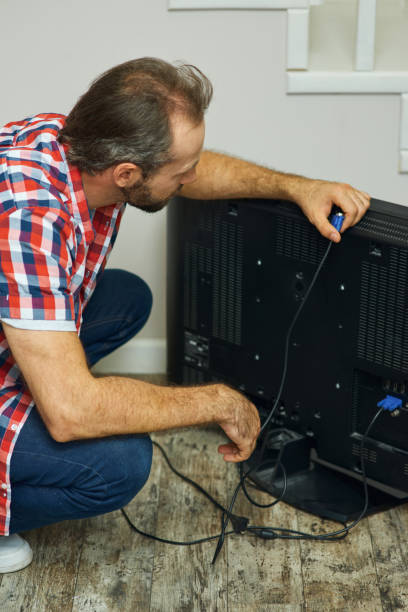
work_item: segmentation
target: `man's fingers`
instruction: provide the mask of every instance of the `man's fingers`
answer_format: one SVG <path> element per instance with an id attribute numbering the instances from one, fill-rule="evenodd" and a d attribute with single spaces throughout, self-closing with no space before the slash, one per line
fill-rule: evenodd
<path id="1" fill-rule="evenodd" d="M 224 460 L 230 462 L 238 462 L 243 461 L 249 458 L 252 453 L 252 448 L 248 446 L 247 448 L 238 448 L 238 446 L 232 443 L 226 444 L 218 446 L 218 452 L 224 456 Z"/>
<path id="2" fill-rule="evenodd" d="M 370 203 L 370 196 L 364 192 L 362 192 L 347 185 L 342 188 L 342 192 L 333 202 L 338 206 L 339 206 L 345 215 L 345 217 L 341 231 L 343 233 L 345 230 L 359 222 L 366 212 Z"/>
<path id="3" fill-rule="evenodd" d="M 344 215 L 344 220 L 340 232 L 342 233 L 359 222 L 366 212 L 370 204 L 370 197 L 365 192 L 361 192 L 349 186 L 345 185 L 339 188 L 332 200 L 333 204 L 335 204 L 340 208 Z M 319 218 L 315 220 L 315 224 L 320 233 L 327 238 L 335 242 L 339 242 L 341 238 L 339 233 L 333 227 L 330 222 L 326 219 L 323 207 L 319 212 Z"/>
<path id="4" fill-rule="evenodd" d="M 345 183 L 337 183 L 326 181 L 305 179 L 302 190 L 299 198 L 295 200 L 300 206 L 310 222 L 314 224 L 320 233 L 325 237 L 335 242 L 339 242 L 341 238 L 340 234 L 330 223 L 327 218 L 334 204 L 338 206 L 344 214 L 344 219 L 341 230 L 341 234 L 350 227 L 359 222 L 366 212 L 370 204 L 370 195 L 363 191 L 356 189 L 350 185 Z"/>
<path id="5" fill-rule="evenodd" d="M 342 225 L 341 232 L 343 233 L 346 229 L 355 224 L 359 210 L 360 204 L 351 188 L 339 188 L 339 192 L 335 194 L 337 195 L 332 201 L 340 208 L 344 215 L 344 220 Z"/>
<path id="6" fill-rule="evenodd" d="M 326 218 L 323 214 L 321 218 L 314 220 L 314 224 L 321 235 L 330 240 L 337 243 L 340 242 L 341 238 L 340 234 L 334 227 Z"/>
<path id="7" fill-rule="evenodd" d="M 227 444 L 225 445 L 220 445 L 218 448 L 218 452 L 223 455 L 224 460 L 227 461 L 231 462 L 240 461 L 239 455 L 240 456 L 239 450 L 235 445 L 231 444 Z"/>
<path id="8" fill-rule="evenodd" d="M 231 401 L 230 408 L 225 415 L 218 423 L 229 439 L 229 443 L 220 445 L 218 449 L 226 461 L 237 462 L 247 459 L 251 454 L 256 445 L 256 441 L 260 431 L 260 420 L 257 408 L 243 395 L 236 391 L 225 386 L 221 388 L 225 398 Z"/>
<path id="9" fill-rule="evenodd" d="M 361 220 L 361 219 L 367 211 L 370 205 L 370 196 L 364 192 L 359 192 L 361 191 L 356 190 L 356 197 L 359 209 L 358 212 L 356 223 Z"/>

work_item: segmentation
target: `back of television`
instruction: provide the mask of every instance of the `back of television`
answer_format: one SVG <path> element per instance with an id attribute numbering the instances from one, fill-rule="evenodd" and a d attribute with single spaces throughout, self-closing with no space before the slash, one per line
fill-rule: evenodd
<path id="1" fill-rule="evenodd" d="M 403 409 L 408 398 L 408 353 L 404 351 L 408 338 L 407 282 L 408 262 L 408 213 L 403 207 L 374 201 L 371 210 L 359 225 L 346 233 L 340 245 L 334 245 L 290 338 L 287 378 L 267 442 L 263 465 L 254 477 L 276 495 L 283 483 L 276 471 L 276 458 L 284 449 L 290 481 L 286 498 L 288 502 L 321 515 L 342 520 L 355 515 L 361 506 L 361 487 L 359 482 L 321 465 L 323 461 L 338 470 L 344 469 L 358 477 L 361 472 L 360 442 L 365 429 L 377 410 L 377 403 L 389 394 L 400 401 Z M 170 379 L 181 384 L 222 380 L 246 393 L 257 406 L 264 420 L 271 409 L 281 380 L 286 332 L 328 244 L 292 204 L 286 202 L 248 201 L 197 202 L 180 198 L 170 206 L 168 218 L 168 363 Z M 365 445 L 364 456 L 367 474 L 377 485 L 383 484 L 408 492 L 408 415 L 401 409 L 397 419 L 386 413 L 375 424 Z M 393 502 L 374 488 L 371 494 L 374 511 Z"/>

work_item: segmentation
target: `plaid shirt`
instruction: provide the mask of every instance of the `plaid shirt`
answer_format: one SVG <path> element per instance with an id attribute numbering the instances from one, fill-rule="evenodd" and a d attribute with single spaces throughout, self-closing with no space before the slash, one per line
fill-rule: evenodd
<path id="1" fill-rule="evenodd" d="M 64 115 L 42 114 L 0 128 L 0 319 L 13 326 L 26 329 L 80 331 L 82 312 L 94 289 L 115 240 L 124 206 L 115 204 L 89 212 L 78 169 L 67 163 L 64 146 L 57 142 L 57 136 L 64 123 Z M 22 379 L 20 371 L 13 358 L 3 331 L 0 325 L 0 536 L 9 534 L 11 490 L 9 474 L 11 455 L 19 433 L 33 406 L 33 400 Z"/>

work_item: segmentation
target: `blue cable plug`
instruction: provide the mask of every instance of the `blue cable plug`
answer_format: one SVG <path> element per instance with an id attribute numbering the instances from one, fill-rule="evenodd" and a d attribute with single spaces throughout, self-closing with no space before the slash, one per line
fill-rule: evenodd
<path id="1" fill-rule="evenodd" d="M 377 406 L 383 408 L 383 410 L 389 411 L 391 412 L 398 408 L 402 407 L 402 399 L 391 395 L 387 395 L 384 399 L 377 403 Z"/>
<path id="2" fill-rule="evenodd" d="M 329 220 L 332 225 L 334 226 L 337 231 L 340 231 L 344 220 L 344 214 L 340 212 L 336 212 L 338 213 L 333 213 L 329 216 Z"/>

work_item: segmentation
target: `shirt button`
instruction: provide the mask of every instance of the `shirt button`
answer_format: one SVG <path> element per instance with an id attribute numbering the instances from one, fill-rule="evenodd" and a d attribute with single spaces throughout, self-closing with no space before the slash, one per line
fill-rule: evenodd
<path id="1" fill-rule="evenodd" d="M 6 489 L 7 487 L 8 486 L 4 483 L 2 483 L 1 487 L 2 489 Z"/>
<path id="2" fill-rule="evenodd" d="M 13 424 L 11 427 L 12 430 L 15 431 L 19 428 L 18 427 L 16 424 Z"/>

